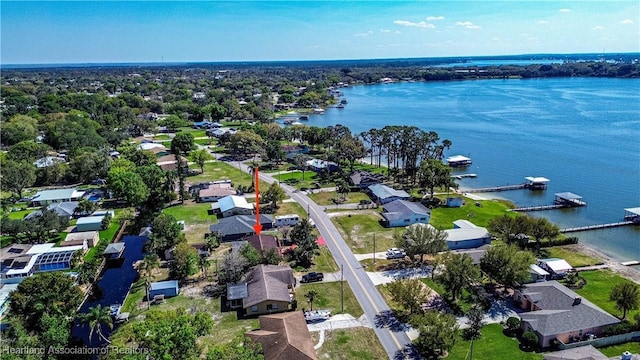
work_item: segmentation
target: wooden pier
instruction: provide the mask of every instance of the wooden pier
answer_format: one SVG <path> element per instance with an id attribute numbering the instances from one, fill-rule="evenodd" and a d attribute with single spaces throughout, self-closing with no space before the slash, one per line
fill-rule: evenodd
<path id="1" fill-rule="evenodd" d="M 604 224 L 593 225 L 578 227 L 561 229 L 560 232 L 563 233 L 575 232 L 591 230 L 610 228 L 623 226 L 635 224 L 634 223 L 633 221 L 623 221 L 621 222 L 612 223 Z"/>
<path id="2" fill-rule="evenodd" d="M 537 211 L 550 210 L 564 208 L 569 207 L 565 205 L 554 204 L 552 205 L 544 205 L 538 206 L 522 207 L 518 208 L 510 209 L 510 211 L 522 212 Z"/>
<path id="3" fill-rule="evenodd" d="M 500 186 L 481 188 L 472 189 L 468 189 L 464 190 L 464 192 L 469 193 L 474 193 L 495 192 L 506 191 L 513 190 L 524 189 L 526 188 L 526 184 L 522 184 L 510 185 Z"/>
<path id="4" fill-rule="evenodd" d="M 471 173 L 467 174 L 463 174 L 451 175 L 452 178 L 460 179 L 467 178 L 476 178 L 477 176 L 477 174 Z"/>

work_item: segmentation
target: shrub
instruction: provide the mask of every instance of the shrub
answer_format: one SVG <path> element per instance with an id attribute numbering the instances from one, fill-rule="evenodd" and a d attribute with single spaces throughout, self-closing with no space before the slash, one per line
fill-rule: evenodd
<path id="1" fill-rule="evenodd" d="M 535 333 L 531 331 L 526 331 L 522 336 L 522 344 L 526 347 L 531 349 L 532 348 L 536 348 L 538 345 L 538 337 Z"/>
<path id="2" fill-rule="evenodd" d="M 512 316 L 513 317 L 509 317 L 506 322 L 506 328 L 511 332 L 515 332 L 520 329 L 521 323 L 520 319 Z"/>

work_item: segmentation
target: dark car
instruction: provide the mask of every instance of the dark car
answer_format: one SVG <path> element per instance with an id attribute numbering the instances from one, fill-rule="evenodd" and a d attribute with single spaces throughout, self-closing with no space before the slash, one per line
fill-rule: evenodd
<path id="1" fill-rule="evenodd" d="M 307 274 L 302 276 L 301 283 L 306 283 L 313 282 L 322 281 L 324 277 L 323 273 L 313 272 L 311 272 Z"/>

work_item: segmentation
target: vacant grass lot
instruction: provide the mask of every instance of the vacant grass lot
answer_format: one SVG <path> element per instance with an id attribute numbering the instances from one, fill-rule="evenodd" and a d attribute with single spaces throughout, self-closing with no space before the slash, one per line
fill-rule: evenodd
<path id="1" fill-rule="evenodd" d="M 174 216 L 178 221 L 182 220 L 185 221 L 185 236 L 188 243 L 203 243 L 205 234 L 209 232 L 209 225 L 219 222 L 218 221 L 215 215 L 208 215 L 208 210 L 211 206 L 211 203 L 196 203 L 192 201 L 189 201 L 184 204 L 171 206 L 163 209 L 163 212 Z"/>
<path id="2" fill-rule="evenodd" d="M 322 182 L 320 178 L 316 172 L 307 169 L 304 173 L 304 181 L 303 178 L 303 171 L 294 171 L 281 174 L 274 175 L 273 177 L 279 181 L 290 185 L 298 189 L 306 188 L 313 189 L 317 187 L 315 183 L 319 183 L 321 187 L 328 187 L 335 186 L 335 183 L 331 182 Z"/>
<path id="3" fill-rule="evenodd" d="M 595 265 L 603 262 L 600 259 L 590 256 L 581 253 L 577 251 L 573 245 L 569 245 L 565 246 L 558 246 L 544 249 L 548 252 L 550 258 L 561 258 L 566 260 L 571 266 L 576 267 Z"/>
<path id="4" fill-rule="evenodd" d="M 473 359 L 509 360 L 515 359 L 522 360 L 539 360 L 543 358 L 541 354 L 521 351 L 519 347 L 519 341 L 515 338 L 510 338 L 504 335 L 502 326 L 499 324 L 488 324 L 483 327 L 482 332 L 482 337 L 474 342 Z M 469 359 L 470 342 L 459 337 L 456 342 L 453 348 L 449 353 L 447 359 Z"/>
<path id="5" fill-rule="evenodd" d="M 194 184 L 202 182 L 221 180 L 231 180 L 234 186 L 237 187 L 240 185 L 245 186 L 250 186 L 252 181 L 252 176 L 237 168 L 221 161 L 217 161 L 215 162 L 205 163 L 204 168 L 204 173 L 195 176 L 187 177 L 187 182 Z M 268 186 L 267 182 L 260 181 L 260 187 L 266 190 Z"/>
<path id="6" fill-rule="evenodd" d="M 325 283 L 301 284 L 296 290 L 295 298 L 298 302 L 298 309 L 311 309 L 310 304 L 305 296 L 305 294 L 312 290 L 316 291 L 319 294 L 313 303 L 313 309 L 326 309 L 331 310 L 332 314 L 336 314 L 341 313 L 341 290 L 340 282 L 331 282 Z M 344 281 L 344 313 L 349 314 L 357 318 L 363 315 L 363 311 L 346 281 Z"/>
<path id="7" fill-rule="evenodd" d="M 196 139 L 193 141 L 197 144 L 207 146 L 216 144 L 216 142 L 214 139 L 204 138 L 205 139 L 199 138 L 201 139 Z"/>
<path id="8" fill-rule="evenodd" d="M 287 202 L 285 203 L 279 203 L 278 206 L 279 206 L 275 214 L 273 215 L 279 215 L 296 214 L 302 218 L 306 218 L 307 214 L 306 210 L 301 207 L 298 203 L 292 202 Z"/>
<path id="9" fill-rule="evenodd" d="M 609 300 L 609 295 L 613 287 L 617 284 L 630 281 L 608 270 L 598 270 L 594 271 L 582 271 L 578 274 L 587 281 L 586 285 L 581 289 L 576 290 L 574 291 L 609 313 L 619 318 L 622 316 L 622 312 L 615 309 L 615 303 Z M 627 311 L 627 319 L 633 319 L 634 315 L 640 314 L 640 310 Z"/>
<path id="10" fill-rule="evenodd" d="M 320 192 L 309 194 L 310 198 L 319 205 L 334 205 L 333 199 L 341 199 L 343 195 L 333 191 L 331 192 Z M 344 203 L 359 203 L 360 200 L 372 200 L 366 194 L 359 192 L 351 192 L 346 195 Z"/>
<path id="11" fill-rule="evenodd" d="M 319 359 L 359 360 L 374 360 L 387 358 L 387 354 L 378 339 L 373 329 L 362 327 L 357 328 L 345 329 L 330 331 L 325 331 L 325 338 L 322 347 L 316 351 Z M 311 333 L 314 344 L 318 344 L 320 332 L 313 332 Z"/>
<path id="12" fill-rule="evenodd" d="M 488 222 L 491 218 L 505 214 L 513 214 L 513 216 L 519 216 L 515 213 L 507 212 L 510 207 L 508 202 L 500 200 L 489 200 L 477 201 L 482 206 L 475 206 L 476 201 L 466 198 L 465 199 L 466 204 L 459 208 L 438 208 L 432 209 L 431 214 L 430 224 L 441 230 L 453 228 L 453 221 L 460 219 L 466 219 L 479 226 L 486 227 Z"/>
<path id="13" fill-rule="evenodd" d="M 361 215 L 341 216 L 332 218 L 332 220 L 354 253 L 368 253 L 373 251 L 373 235 L 375 232 L 376 242 L 376 251 L 381 251 L 394 246 L 393 235 L 396 229 L 383 227 L 378 221 L 381 217 L 376 214 L 363 214 Z"/>

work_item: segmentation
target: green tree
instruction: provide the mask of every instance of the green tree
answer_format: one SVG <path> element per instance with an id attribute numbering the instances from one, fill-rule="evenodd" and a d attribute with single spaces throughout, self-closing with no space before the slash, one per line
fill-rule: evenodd
<path id="1" fill-rule="evenodd" d="M 46 156 L 48 151 L 50 151 L 51 147 L 45 144 L 38 143 L 31 140 L 20 142 L 10 147 L 9 148 L 7 154 L 9 159 L 20 162 L 25 161 L 29 163 L 33 163 L 38 159 Z"/>
<path id="2" fill-rule="evenodd" d="M 75 215 L 80 215 L 85 216 L 92 213 L 96 208 L 97 207 L 95 203 L 86 199 L 81 199 L 78 204 L 74 212 Z"/>
<path id="3" fill-rule="evenodd" d="M 37 120 L 29 116 L 23 115 L 16 115 L 2 125 L 2 144 L 9 146 L 19 143 L 23 141 L 35 140 L 37 135 L 38 124 Z"/>
<path id="4" fill-rule="evenodd" d="M 106 177 L 112 160 L 109 154 L 106 150 L 97 151 L 91 150 L 74 155 L 69 163 L 69 177 L 72 177 L 76 181 L 84 183 L 89 183 L 93 180 Z"/>
<path id="5" fill-rule="evenodd" d="M 342 200 L 345 200 L 347 195 L 350 191 L 350 187 L 348 183 L 343 179 L 339 179 L 341 180 L 336 181 L 336 185 L 337 191 L 341 196 Z"/>
<path id="6" fill-rule="evenodd" d="M 221 285 L 231 284 L 239 282 L 242 278 L 245 272 L 248 267 L 248 263 L 246 259 L 241 255 L 237 252 L 231 252 L 226 255 L 223 260 L 219 267 L 218 276 L 218 283 Z"/>
<path id="7" fill-rule="evenodd" d="M 405 309 L 409 310 L 409 314 L 413 314 L 419 311 L 422 305 L 428 301 L 431 290 L 424 286 L 424 284 L 418 279 L 405 279 L 403 280 L 397 280 L 385 285 L 389 291 L 394 302 L 402 305 Z"/>
<path id="8" fill-rule="evenodd" d="M 206 356 L 206 360 L 264 360 L 264 359 L 261 343 L 251 341 L 248 337 L 238 336 L 229 343 L 219 344 L 214 344 L 210 349 Z"/>
<path id="9" fill-rule="evenodd" d="M 267 160 L 274 162 L 278 165 L 282 163 L 286 159 L 286 155 L 279 141 L 277 140 L 270 140 L 266 143 L 265 150 L 265 155 Z"/>
<path id="10" fill-rule="evenodd" d="M 306 167 L 307 156 L 303 154 L 298 154 L 294 155 L 293 161 L 296 167 L 302 171 L 302 181 L 305 181 L 305 173 L 307 166 Z"/>
<path id="11" fill-rule="evenodd" d="M 239 131 L 230 136 L 228 146 L 230 153 L 235 155 L 246 156 L 251 156 L 262 153 L 265 147 L 264 140 L 258 135 L 252 131 Z"/>
<path id="12" fill-rule="evenodd" d="M 312 312 L 313 308 L 313 304 L 315 300 L 316 301 L 319 295 L 319 293 L 314 290 L 310 290 L 304 294 L 305 298 L 307 298 L 307 299 L 310 304 L 310 309 Z"/>
<path id="13" fill-rule="evenodd" d="M 623 313 L 621 318 L 625 320 L 627 311 L 632 310 L 637 310 L 640 306 L 640 286 L 631 282 L 625 281 L 613 286 L 610 292 L 609 297 L 610 301 L 615 302 L 615 308 Z"/>
<path id="14" fill-rule="evenodd" d="M 453 182 L 451 176 L 451 168 L 446 165 L 437 159 L 430 159 L 421 162 L 418 172 L 418 182 L 421 187 L 429 190 L 431 198 L 433 198 L 436 187 L 447 186 L 452 186 Z"/>
<path id="15" fill-rule="evenodd" d="M 527 348 L 532 349 L 536 348 L 538 345 L 538 336 L 532 331 L 526 331 L 522 336 L 522 341 L 523 345 Z"/>
<path id="16" fill-rule="evenodd" d="M 419 334 L 418 338 L 414 340 L 414 345 L 423 357 L 427 359 L 438 359 L 447 352 L 453 348 L 458 335 L 458 331 L 459 327 L 456 322 L 456 318 L 452 315 L 436 311 L 430 310 L 422 314 L 413 316 L 410 321 L 411 325 L 418 330 Z"/>
<path id="17" fill-rule="evenodd" d="M 512 287 L 525 282 L 530 278 L 530 265 L 535 263 L 535 257 L 530 251 L 522 250 L 516 245 L 511 244 L 507 245 L 499 245 L 491 246 L 480 261 L 480 268 L 490 279 L 508 287 Z"/>
<path id="18" fill-rule="evenodd" d="M 442 260 L 442 264 L 444 268 L 438 278 L 438 280 L 443 286 L 454 302 L 456 301 L 461 294 L 464 288 L 468 288 L 479 279 L 479 273 L 478 269 L 473 263 L 473 259 L 467 254 L 448 253 L 443 255 Z"/>
<path id="19" fill-rule="evenodd" d="M 293 243 L 297 244 L 311 236 L 312 227 L 308 219 L 304 218 L 299 222 L 292 228 L 290 233 L 290 237 Z"/>
<path id="20" fill-rule="evenodd" d="M 556 237 L 560 234 L 560 230 L 558 226 L 552 223 L 546 218 L 536 218 L 528 217 L 531 224 L 530 229 L 530 233 L 534 238 L 539 247 L 539 245 L 541 240 L 546 238 L 548 239 L 552 239 Z"/>
<path id="21" fill-rule="evenodd" d="M 19 162 L 9 160 L 2 163 L 2 169 L 0 173 L 0 181 L 3 189 L 7 189 L 15 193 L 20 198 L 22 198 L 22 193 L 24 189 L 33 185 L 36 180 L 36 169 L 34 165 L 25 161 Z"/>
<path id="22" fill-rule="evenodd" d="M 199 255 L 198 260 L 198 268 L 201 270 L 203 279 L 206 279 L 208 275 L 208 270 L 211 265 L 211 261 L 209 260 L 208 256 L 204 255 Z"/>
<path id="23" fill-rule="evenodd" d="M 366 155 L 366 150 L 362 142 L 358 137 L 352 136 L 345 136 L 339 140 L 335 149 L 336 154 L 339 159 L 343 159 L 347 161 L 350 167 L 350 172 L 353 172 L 355 161 L 362 158 Z"/>
<path id="24" fill-rule="evenodd" d="M 185 155 L 187 154 L 196 148 L 194 137 L 191 133 L 180 132 L 175 135 L 171 142 L 171 150 L 174 154 L 181 155 Z"/>
<path id="25" fill-rule="evenodd" d="M 173 278 L 183 281 L 198 271 L 198 252 L 190 245 L 185 240 L 176 245 L 173 255 L 173 259 L 170 265 L 170 273 Z"/>
<path id="26" fill-rule="evenodd" d="M 146 201 L 149 195 L 149 190 L 138 173 L 117 167 L 115 168 L 112 167 L 109 171 L 107 178 L 107 187 L 113 192 L 115 197 L 123 199 L 129 204 L 134 206 L 139 205 Z"/>
<path id="27" fill-rule="evenodd" d="M 246 259 L 247 265 L 248 267 L 252 267 L 256 265 L 260 264 L 261 259 L 258 250 L 249 243 L 244 244 L 239 250 L 240 255 Z"/>
<path id="28" fill-rule="evenodd" d="M 283 200 L 286 198 L 286 194 L 277 182 L 273 182 L 269 187 L 261 196 L 261 200 L 265 202 L 270 203 L 273 209 L 278 209 L 278 202 Z"/>
<path id="29" fill-rule="evenodd" d="M 204 166 L 206 162 L 213 159 L 213 156 L 205 149 L 197 149 L 199 150 L 192 151 L 190 155 L 192 161 L 193 161 L 200 167 L 201 173 L 204 173 Z"/>
<path id="30" fill-rule="evenodd" d="M 447 236 L 446 232 L 425 224 L 415 224 L 408 227 L 404 236 L 396 239 L 396 245 L 401 248 L 405 249 L 408 256 L 412 257 L 416 255 L 420 255 L 420 262 L 423 263 L 424 255 L 433 255 L 447 250 L 446 240 Z"/>
<path id="31" fill-rule="evenodd" d="M 475 340 L 481 338 L 481 331 L 484 324 L 484 312 L 480 306 L 474 306 L 468 311 L 466 315 L 468 328 L 465 329 L 465 335 L 468 339 Z"/>
<path id="32" fill-rule="evenodd" d="M 173 215 L 165 213 L 161 213 L 152 220 L 152 233 L 150 237 L 150 245 L 153 251 L 159 254 L 172 247 L 178 243 L 183 237 L 181 227 Z"/>
<path id="33" fill-rule="evenodd" d="M 90 330 L 89 335 L 89 339 L 91 340 L 94 333 L 98 334 L 104 341 L 110 342 L 104 335 L 102 332 L 102 326 L 105 325 L 111 329 L 113 328 L 113 324 L 111 315 L 109 307 L 103 307 L 99 304 L 94 307 L 89 308 L 87 312 L 83 314 L 78 314 L 81 322 L 88 325 Z"/>
<path id="34" fill-rule="evenodd" d="M 61 315 L 44 313 L 42 318 L 40 320 L 40 327 L 43 331 L 38 335 L 41 342 L 41 346 L 45 348 L 48 351 L 53 348 L 61 348 L 68 345 L 70 334 L 70 321 Z"/>
<path id="35" fill-rule="evenodd" d="M 145 255 L 142 261 L 138 263 L 137 271 L 144 277 L 145 285 L 146 297 L 147 301 L 148 309 L 150 309 L 151 300 L 149 294 L 149 288 L 154 277 L 154 273 L 156 269 L 160 267 L 160 262 L 158 257 L 156 253 L 151 253 Z"/>
<path id="36" fill-rule="evenodd" d="M 42 331 L 40 320 L 45 313 L 56 313 L 62 316 L 71 318 L 82 301 L 83 295 L 80 289 L 75 283 L 74 279 L 68 275 L 60 272 L 44 272 L 26 278 L 18 285 L 17 289 L 10 294 L 10 313 L 23 320 L 25 328 L 30 331 Z"/>
<path id="37" fill-rule="evenodd" d="M 514 216 L 507 214 L 496 216 L 490 219 L 487 225 L 488 231 L 495 236 L 496 236 L 505 242 L 509 242 L 509 236 L 512 234 L 518 234 L 519 231 L 517 223 L 518 221 Z"/>

